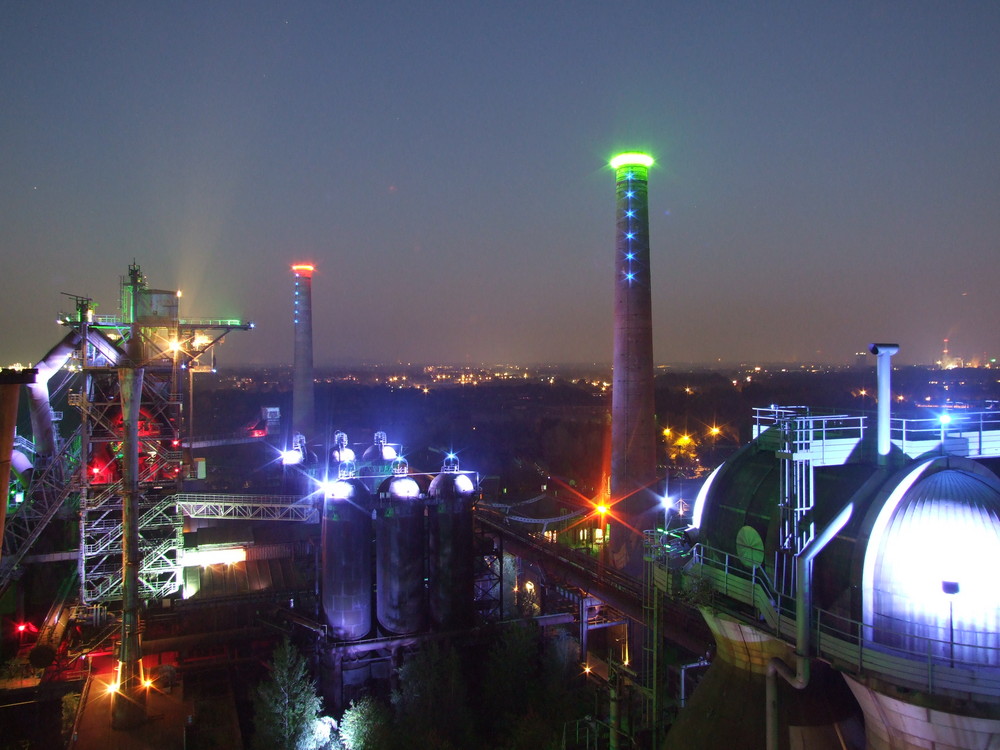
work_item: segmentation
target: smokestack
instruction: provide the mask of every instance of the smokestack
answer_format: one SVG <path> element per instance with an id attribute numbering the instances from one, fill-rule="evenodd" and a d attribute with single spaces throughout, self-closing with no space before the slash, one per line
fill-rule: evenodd
<path id="1" fill-rule="evenodd" d="M 890 430 L 891 395 L 891 357 L 899 352 L 899 345 L 892 343 L 874 343 L 869 346 L 871 353 L 877 356 L 877 442 L 880 465 L 885 465 L 891 449 Z"/>
<path id="2" fill-rule="evenodd" d="M 616 221 L 611 465 L 610 482 L 612 513 L 610 545 L 614 567 L 636 574 L 641 573 L 642 560 L 641 537 L 628 527 L 641 531 L 646 520 L 642 518 L 655 504 L 654 496 L 656 476 L 651 301 L 647 186 L 648 170 L 654 160 L 644 153 L 621 153 L 609 162 L 616 174 Z"/>
<path id="3" fill-rule="evenodd" d="M 304 435 L 308 439 L 315 438 L 313 428 L 315 407 L 314 400 L 313 344 L 312 335 L 311 279 L 315 269 L 313 265 L 301 263 L 290 266 L 294 276 L 294 361 L 292 419 L 292 441 L 298 433 Z"/>

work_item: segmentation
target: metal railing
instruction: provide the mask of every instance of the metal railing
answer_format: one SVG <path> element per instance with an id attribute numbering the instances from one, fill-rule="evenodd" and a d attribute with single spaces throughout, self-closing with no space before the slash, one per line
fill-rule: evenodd
<path id="1" fill-rule="evenodd" d="M 948 453 L 957 453 L 969 457 L 1000 457 L 1000 411 L 969 412 L 951 410 L 942 415 L 925 418 L 893 418 L 890 424 L 890 438 L 905 454 L 915 457 L 935 449 Z"/>
<path id="2" fill-rule="evenodd" d="M 955 631 L 956 638 L 933 637 L 914 632 L 914 622 L 880 616 L 878 624 L 866 623 L 814 606 L 809 619 L 814 655 L 849 673 L 882 675 L 891 679 L 894 684 L 929 692 L 1000 697 L 1000 647 L 976 644 L 972 632 Z M 686 586 L 691 590 L 707 583 L 713 593 L 750 608 L 751 613 L 738 606 L 731 606 L 714 595 L 705 603 L 723 610 L 757 628 L 765 627 L 776 637 L 794 645 L 796 634 L 795 599 L 777 593 L 763 569 L 755 567 L 749 570 L 736 556 L 698 543 L 692 550 L 690 560 L 683 573 Z"/>

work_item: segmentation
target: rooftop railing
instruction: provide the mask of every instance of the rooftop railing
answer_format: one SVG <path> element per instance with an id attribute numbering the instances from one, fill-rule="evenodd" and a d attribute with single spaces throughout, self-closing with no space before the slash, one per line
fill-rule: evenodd
<path id="1" fill-rule="evenodd" d="M 916 690 L 966 696 L 970 694 L 1000 699 L 1000 648 L 994 645 L 995 637 L 984 638 L 977 631 L 957 629 L 948 634 L 938 625 L 923 626 L 908 620 L 879 617 L 877 623 L 863 623 L 839 613 L 814 607 L 809 618 L 813 654 L 847 673 L 880 675 L 901 686 Z M 758 567 L 748 568 L 735 555 L 701 544 L 697 544 L 688 551 L 688 559 L 682 573 L 685 587 L 695 593 L 701 585 L 710 589 L 705 605 L 718 608 L 793 645 L 796 637 L 795 599 L 777 594 L 764 569 Z M 671 553 L 665 554 L 649 549 L 650 543 L 661 546 L 655 539 L 647 536 L 647 557 L 657 566 L 668 567 Z"/>

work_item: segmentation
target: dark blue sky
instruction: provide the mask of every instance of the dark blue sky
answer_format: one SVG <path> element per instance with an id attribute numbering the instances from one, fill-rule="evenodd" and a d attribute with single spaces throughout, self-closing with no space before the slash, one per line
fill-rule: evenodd
<path id="1" fill-rule="evenodd" d="M 60 337 L 53 320 L 66 292 L 94 296 L 104 313 L 116 313 L 118 280 L 134 257 L 156 288 L 183 289 L 182 316 L 242 316 L 258 323 L 254 333 L 233 333 L 219 351 L 220 363 L 291 362 L 291 261 L 313 260 L 317 362 L 608 362 L 612 343 L 614 184 L 607 160 L 619 148 L 645 148 L 658 159 L 649 181 L 657 361 L 847 361 L 870 340 L 900 341 L 899 362 L 932 362 L 949 336 L 953 353 L 968 357 L 1000 353 L 1000 298 L 996 291 L 1000 239 L 1000 4 L 993 2 L 634 2 L 4 3 L 0 8 L 0 241 L 4 262 L 0 363 L 37 361 Z"/>

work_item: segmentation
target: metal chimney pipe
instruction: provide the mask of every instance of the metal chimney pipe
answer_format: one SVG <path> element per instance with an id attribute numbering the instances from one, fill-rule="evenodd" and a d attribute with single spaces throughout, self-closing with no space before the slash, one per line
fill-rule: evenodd
<path id="1" fill-rule="evenodd" d="M 146 720 L 145 687 L 142 683 L 140 632 L 140 598 L 138 573 L 141 563 L 139 540 L 139 443 L 138 424 L 141 407 L 144 369 L 141 365 L 142 347 L 138 324 L 133 321 L 131 336 L 127 344 L 128 357 L 118 369 L 120 397 L 122 412 L 122 560 L 122 623 L 119 650 L 119 664 L 118 685 L 112 696 L 111 709 L 111 726 L 116 730 L 136 728 Z"/>
<path id="2" fill-rule="evenodd" d="M 872 343 L 869 347 L 871 353 L 877 356 L 877 442 L 880 465 L 885 465 L 891 449 L 890 430 L 891 395 L 891 357 L 899 352 L 899 345 L 894 343 Z"/>

